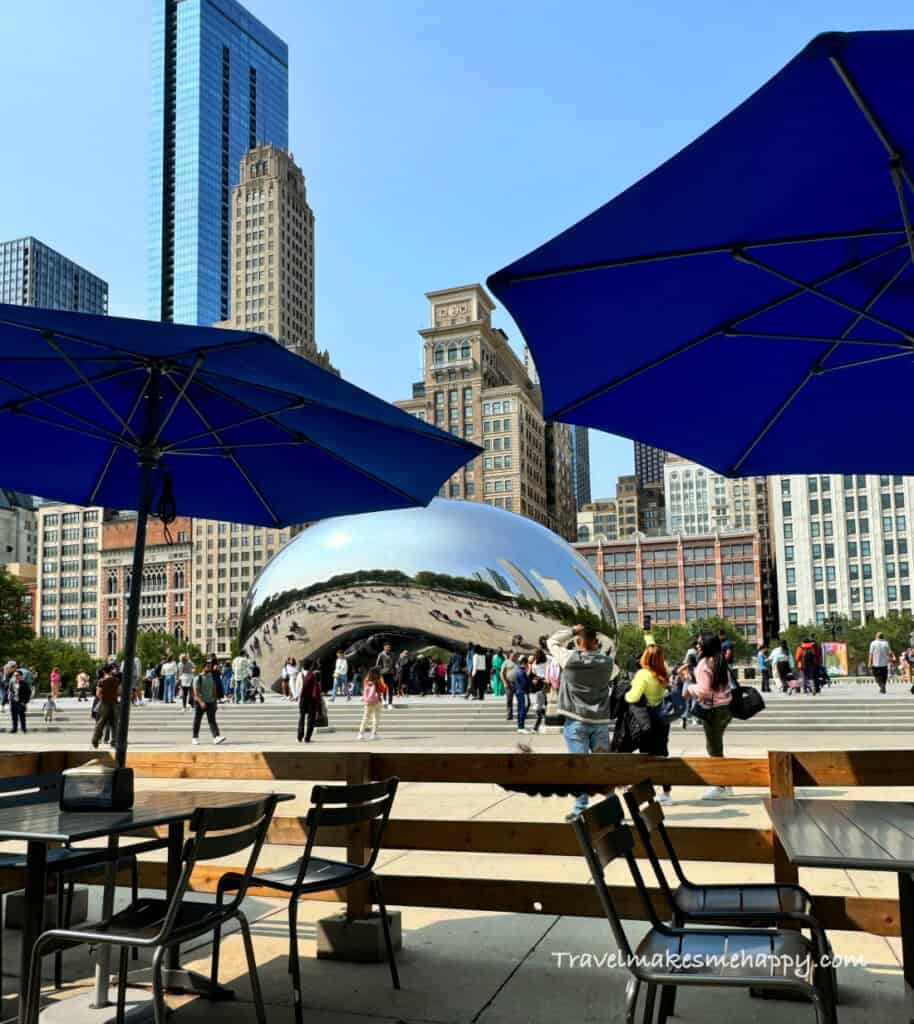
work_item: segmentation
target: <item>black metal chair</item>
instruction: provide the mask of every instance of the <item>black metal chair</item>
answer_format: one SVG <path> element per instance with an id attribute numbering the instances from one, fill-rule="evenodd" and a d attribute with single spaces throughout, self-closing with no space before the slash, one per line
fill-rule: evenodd
<path id="1" fill-rule="evenodd" d="M 114 863 L 118 869 L 128 867 L 131 873 L 131 894 L 134 901 L 138 894 L 138 870 L 136 854 L 129 849 L 121 851 L 114 857 L 105 849 L 91 848 L 79 849 L 59 847 L 48 850 L 47 873 L 54 881 L 57 898 L 56 925 L 70 927 L 75 885 L 82 878 Z M 35 775 L 0 779 L 0 810 L 30 804 L 59 802 L 62 777 L 55 772 Z M 25 870 L 27 865 L 26 853 L 0 852 L 0 870 Z M 55 955 L 54 972 L 54 983 L 56 990 L 62 987 L 62 956 L 60 952 Z M 2 998 L 3 940 L 4 916 L 0 914 L 0 998 Z M 134 960 L 138 953 L 134 949 Z"/>
<path id="2" fill-rule="evenodd" d="M 815 917 L 812 896 L 800 885 L 781 883 L 727 883 L 695 884 L 686 877 L 667 828 L 663 809 L 656 800 L 656 790 L 650 780 L 645 780 L 625 790 L 624 799 L 661 891 L 670 909 L 672 924 L 678 927 L 694 924 L 735 925 L 741 927 L 788 927 L 792 924 L 809 930 L 814 946 L 817 964 L 827 957 L 831 963 L 832 950 L 826 933 Z M 659 839 L 671 864 L 678 883 L 674 889 L 668 879 L 654 843 L 655 834 Z M 830 966 L 822 969 L 822 976 L 830 984 L 832 1001 L 837 1003 L 837 981 L 834 969 Z"/>
<path id="3" fill-rule="evenodd" d="M 678 986 L 756 988 L 772 995 L 794 993 L 813 1003 L 817 1024 L 832 1024 L 836 1019 L 828 983 L 823 984 L 815 968 L 813 945 L 798 931 L 726 928 L 683 929 L 660 921 L 634 856 L 634 834 L 624 822 L 622 803 L 614 795 L 590 808 L 572 822 L 615 940 L 632 976 L 627 989 L 626 1024 L 634 1024 L 640 985 L 646 984 L 643 1023 L 653 1022 L 657 993 L 661 989 L 656 1024 L 665 1024 L 672 1010 L 672 999 Z M 651 928 L 633 951 L 604 877 L 605 866 L 620 857 L 626 861 Z"/>
<path id="4" fill-rule="evenodd" d="M 290 943 L 288 969 L 292 976 L 296 1024 L 303 1023 L 302 989 L 298 951 L 297 918 L 299 901 L 304 895 L 340 889 L 358 882 L 368 881 L 379 909 L 393 986 L 399 990 L 400 985 L 381 882 L 374 869 L 399 782 L 396 777 L 380 782 L 342 786 L 314 786 L 311 796 L 312 805 L 306 817 L 307 840 L 303 856 L 293 863 L 269 872 L 255 874 L 251 881 L 252 886 L 276 890 L 289 896 L 288 908 Z M 364 865 L 313 857 L 312 852 L 321 828 L 360 826 L 371 829 L 370 855 Z M 227 874 L 218 883 L 218 899 L 241 883 L 237 875 Z M 218 929 L 213 944 L 212 981 L 217 982 L 220 936 Z"/>
<path id="5" fill-rule="evenodd" d="M 153 948 L 152 981 L 155 1024 L 164 1024 L 167 1012 L 162 971 L 163 957 L 167 951 L 202 935 L 213 933 L 229 920 L 237 920 L 242 932 L 258 1024 L 267 1024 L 249 925 L 241 907 L 277 803 L 277 797 L 270 796 L 264 799 L 224 807 L 204 808 L 195 812 L 190 823 L 191 836 L 186 841 L 182 855 L 183 869 L 174 892 L 166 899 L 137 899 L 129 906 L 106 920 L 69 929 L 58 928 L 42 933 L 32 953 L 25 1021 L 29 1024 L 37 1024 L 40 1004 L 41 963 L 43 957 L 59 949 L 87 943 L 112 945 L 120 948 L 117 1021 L 124 1021 L 129 947 Z M 239 880 L 231 903 L 184 901 L 194 867 L 200 860 L 213 860 L 237 853 L 250 847 L 251 851 L 244 874 L 234 876 Z"/>

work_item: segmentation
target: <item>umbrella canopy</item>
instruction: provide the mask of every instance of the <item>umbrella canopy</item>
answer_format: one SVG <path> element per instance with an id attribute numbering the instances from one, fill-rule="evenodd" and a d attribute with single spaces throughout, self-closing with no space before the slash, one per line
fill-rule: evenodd
<path id="1" fill-rule="evenodd" d="M 0 305 L 0 435 L 4 440 L 0 472 L 2 485 L 70 502 L 131 509 L 139 507 L 141 454 L 148 453 L 163 476 L 168 474 L 179 514 L 276 527 L 344 514 L 426 505 L 454 471 L 479 452 L 478 447 L 426 424 L 292 353 L 265 335 Z"/>
<path id="2" fill-rule="evenodd" d="M 291 353 L 264 335 L 0 305 L 0 481 L 4 486 L 78 504 L 138 509 L 137 528 L 125 638 L 125 675 L 117 744 L 119 763 L 124 760 L 148 513 L 157 510 L 165 519 L 178 513 L 275 527 L 317 520 L 333 515 L 426 505 L 453 472 L 481 449 L 422 422 Z"/>
<path id="3" fill-rule="evenodd" d="M 815 472 L 914 472 L 907 400 L 914 381 L 914 245 L 910 213 L 914 196 L 914 128 L 909 98 L 914 92 L 914 31 L 820 35 L 754 95 L 680 153 L 594 213 L 489 279 L 489 287 L 513 315 L 531 350 L 542 382 L 546 416 L 629 436 L 688 457 L 727 475 Z"/>

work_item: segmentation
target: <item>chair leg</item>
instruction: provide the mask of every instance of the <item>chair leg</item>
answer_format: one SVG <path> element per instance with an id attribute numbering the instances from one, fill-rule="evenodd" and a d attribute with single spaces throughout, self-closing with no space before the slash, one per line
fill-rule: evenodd
<path id="1" fill-rule="evenodd" d="M 42 954 L 43 948 L 40 939 L 33 949 L 26 989 L 26 1004 L 21 1018 L 27 1024 L 38 1024 L 40 1005 Z"/>
<path id="2" fill-rule="evenodd" d="M 626 987 L 626 1001 L 625 1024 L 635 1024 L 635 1017 L 637 1001 L 640 990 L 641 981 L 632 975 L 629 980 Z"/>
<path id="3" fill-rule="evenodd" d="M 826 1001 L 819 992 L 815 992 L 812 997 L 812 1002 L 814 1007 L 816 1018 L 816 1024 L 832 1024 L 832 1021 L 837 1019 L 834 1015 L 834 1008 L 828 1005 Z"/>
<path id="4" fill-rule="evenodd" d="M 253 997 L 258 1024 L 267 1024 L 263 998 L 249 924 L 245 915 L 239 910 L 236 914 L 242 931 Z"/>
<path id="5" fill-rule="evenodd" d="M 161 946 L 156 948 L 153 958 L 152 967 L 152 983 L 154 1014 L 154 1024 L 165 1024 L 168 1011 L 165 1001 L 164 985 L 162 971 L 162 964 L 166 948 Z"/>
<path id="6" fill-rule="evenodd" d="M 65 885 L 63 879 L 63 875 L 56 875 L 57 885 L 56 927 L 61 928 L 65 926 L 64 909 L 64 899 Z M 59 991 L 62 987 L 62 951 L 58 950 L 54 955 L 54 989 Z"/>
<path id="7" fill-rule="evenodd" d="M 657 986 L 654 984 L 647 984 L 645 1003 L 643 1017 L 643 1024 L 653 1024 L 655 1003 Z"/>
<path id="8" fill-rule="evenodd" d="M 126 995 L 128 972 L 128 961 L 129 949 L 125 946 L 121 946 L 119 952 L 118 990 L 117 999 L 116 1024 L 124 1024 L 126 999 Z"/>
<path id="9" fill-rule="evenodd" d="M 0 1004 L 2 1004 L 3 992 L 3 949 L 4 939 L 5 917 L 5 896 L 0 895 Z"/>
<path id="10" fill-rule="evenodd" d="M 289 970 L 292 977 L 293 997 L 293 1005 L 296 1024 L 303 1024 L 302 984 L 301 983 L 297 928 L 298 900 L 297 896 L 293 893 L 288 907 L 290 942 L 289 953 Z"/>
<path id="11" fill-rule="evenodd" d="M 211 983 L 215 988 L 218 984 L 219 962 L 220 958 L 221 940 L 221 923 L 215 927 L 213 935 L 213 942 L 211 962 Z M 221 907 L 224 897 L 224 891 L 222 887 L 221 878 L 217 888 L 217 893 L 216 900 L 217 906 Z"/>
<path id="12" fill-rule="evenodd" d="M 672 1015 L 674 1011 L 676 988 L 675 986 L 666 985 L 661 987 L 657 1024 L 667 1024 L 668 1017 Z"/>
<path id="13" fill-rule="evenodd" d="M 383 896 L 382 883 L 378 877 L 373 877 L 372 882 L 375 898 L 378 905 L 381 918 L 383 932 L 393 986 L 397 991 L 401 987 L 395 958 L 386 907 Z"/>
<path id="14" fill-rule="evenodd" d="M 138 891 L 139 887 L 138 868 L 138 861 L 135 855 L 130 861 L 131 879 L 131 900 L 135 906 L 139 898 Z M 132 959 L 136 962 L 139 958 L 139 948 L 135 946 L 132 949 Z"/>

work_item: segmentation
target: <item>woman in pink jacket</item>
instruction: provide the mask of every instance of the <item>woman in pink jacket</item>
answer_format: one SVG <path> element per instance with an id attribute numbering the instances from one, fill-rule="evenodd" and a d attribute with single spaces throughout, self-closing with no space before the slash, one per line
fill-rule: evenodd
<path id="1" fill-rule="evenodd" d="M 707 754 L 711 757 L 724 757 L 723 735 L 731 720 L 731 685 L 729 668 L 723 653 L 720 639 L 711 633 L 700 637 L 698 648 L 699 660 L 695 669 L 695 680 L 683 688 L 683 697 L 692 699 L 704 708 L 706 713 L 701 719 L 705 733 Z M 712 800 L 733 796 L 731 787 L 713 786 L 703 794 L 702 799 Z"/>

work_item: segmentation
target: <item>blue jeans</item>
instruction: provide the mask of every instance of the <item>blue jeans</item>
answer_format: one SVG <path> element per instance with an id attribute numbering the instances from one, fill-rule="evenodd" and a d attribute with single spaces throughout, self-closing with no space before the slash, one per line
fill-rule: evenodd
<path id="1" fill-rule="evenodd" d="M 607 723 L 593 723 L 572 719 L 567 719 L 563 730 L 567 748 L 570 753 L 585 754 L 597 752 L 609 752 L 609 727 Z M 580 814 L 588 807 L 589 798 L 586 794 L 577 796 L 574 804 L 573 813 Z"/>
<path id="2" fill-rule="evenodd" d="M 174 702 L 175 697 L 176 679 L 175 675 L 166 675 L 164 681 L 164 698 L 165 702 Z"/>
<path id="3" fill-rule="evenodd" d="M 465 691 L 465 675 L 461 672 L 451 672 L 450 689 L 450 695 L 452 696 L 463 695 Z"/>
<path id="4" fill-rule="evenodd" d="M 249 679 L 245 678 L 237 679 L 235 693 L 235 703 L 244 703 L 247 696 L 247 690 L 249 683 Z"/>
<path id="5" fill-rule="evenodd" d="M 345 676 L 339 675 L 335 675 L 333 678 L 333 684 L 331 696 L 332 701 L 336 698 L 338 688 L 341 695 L 346 696 L 347 694 L 347 680 Z"/>

